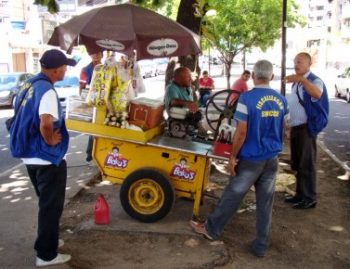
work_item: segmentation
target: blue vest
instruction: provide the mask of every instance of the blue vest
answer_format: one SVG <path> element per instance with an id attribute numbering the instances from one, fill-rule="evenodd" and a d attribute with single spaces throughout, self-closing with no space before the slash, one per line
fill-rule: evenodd
<path id="1" fill-rule="evenodd" d="M 303 98 L 305 111 L 308 118 L 307 124 L 309 133 L 312 137 L 316 137 L 318 133 L 319 133 L 327 126 L 328 122 L 329 106 L 328 95 L 326 87 L 323 82 L 323 91 L 320 99 L 316 101 L 312 101 L 311 97 L 303 87 Z M 308 80 L 313 81 L 318 78 L 314 73 L 310 73 L 307 78 Z"/>
<path id="2" fill-rule="evenodd" d="M 16 117 L 10 131 L 10 147 L 13 157 L 22 158 L 40 158 L 48 161 L 58 166 L 64 157 L 68 149 L 69 136 L 66 128 L 61 106 L 57 95 L 57 99 L 59 120 L 54 123 L 54 128 L 55 130 L 59 129 L 62 139 L 60 143 L 55 146 L 50 146 L 46 144 L 40 132 L 40 120 L 38 111 L 42 96 L 49 90 L 55 88 L 47 76 L 40 72 L 38 75 L 28 80 L 22 88 L 17 97 L 15 107 Z M 24 95 L 23 103 L 19 104 Z M 26 94 L 25 88 L 29 89 Z"/>

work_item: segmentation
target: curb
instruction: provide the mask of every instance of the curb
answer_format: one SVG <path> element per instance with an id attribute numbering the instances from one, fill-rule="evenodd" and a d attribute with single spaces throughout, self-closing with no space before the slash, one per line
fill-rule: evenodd
<path id="1" fill-rule="evenodd" d="M 323 141 L 317 140 L 317 144 L 329 157 L 345 170 L 347 177 L 348 175 L 348 180 L 350 180 L 350 167 L 344 162 L 343 162 L 334 154 L 327 148 Z"/>

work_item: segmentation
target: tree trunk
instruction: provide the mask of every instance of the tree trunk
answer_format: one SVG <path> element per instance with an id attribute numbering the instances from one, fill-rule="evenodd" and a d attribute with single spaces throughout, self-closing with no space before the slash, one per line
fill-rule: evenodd
<path id="1" fill-rule="evenodd" d="M 230 83 L 231 71 L 232 61 L 230 62 L 225 62 L 226 75 L 227 85 L 226 89 L 230 89 Z"/>
<path id="2" fill-rule="evenodd" d="M 195 9 L 193 5 L 198 1 L 194 0 L 181 0 L 178 10 L 178 13 L 176 21 L 198 35 L 200 34 L 201 18 L 195 17 L 194 12 L 195 14 Z M 193 84 L 194 84 L 197 90 L 198 86 L 198 78 L 200 73 L 200 69 L 198 63 L 198 56 L 194 55 L 189 55 L 187 56 L 179 57 L 180 66 L 185 66 L 189 68 L 192 72 L 196 70 L 197 77 Z M 165 81 L 171 81 L 172 78 L 168 77 L 168 73 L 166 75 Z M 174 72 L 168 71 L 169 75 Z"/>

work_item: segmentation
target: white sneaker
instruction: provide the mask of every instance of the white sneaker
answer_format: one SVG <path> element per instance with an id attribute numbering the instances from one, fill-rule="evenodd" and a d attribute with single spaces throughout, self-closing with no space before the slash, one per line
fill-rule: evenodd
<path id="1" fill-rule="evenodd" d="M 37 267 L 41 267 L 53 265 L 66 263 L 67 262 L 71 259 L 71 255 L 67 254 L 62 254 L 58 253 L 56 257 L 53 259 L 49 261 L 45 261 L 37 257 L 36 258 L 36 265 Z"/>
<path id="2" fill-rule="evenodd" d="M 58 242 L 58 248 L 59 248 L 63 247 L 65 242 L 64 241 L 63 239 L 59 239 Z"/>

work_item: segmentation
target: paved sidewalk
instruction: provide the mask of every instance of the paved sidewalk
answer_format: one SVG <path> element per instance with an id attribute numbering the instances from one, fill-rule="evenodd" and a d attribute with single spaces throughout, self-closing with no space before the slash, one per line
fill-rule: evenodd
<path id="1" fill-rule="evenodd" d="M 35 268 L 34 264 L 35 260 L 35 252 L 33 248 L 37 226 L 37 201 L 38 201 L 24 165 L 20 165 L 14 170 L 2 175 L 0 189 L 0 213 L 1 217 L 0 226 L 0 269 L 14 268 L 18 269 Z M 70 149 L 67 156 L 68 175 L 65 204 L 67 204 L 85 185 L 88 181 L 100 174 L 96 166 L 90 166 L 85 163 L 85 152 L 78 147 L 86 146 L 87 140 L 87 136 L 82 136 L 86 142 L 81 143 L 81 139 L 77 140 L 73 138 L 70 143 Z M 56 268 L 66 268 L 61 266 Z"/>

